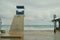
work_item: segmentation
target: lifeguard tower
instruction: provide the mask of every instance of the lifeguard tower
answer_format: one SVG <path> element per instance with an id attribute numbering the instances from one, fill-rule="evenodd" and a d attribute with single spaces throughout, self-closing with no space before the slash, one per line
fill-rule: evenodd
<path id="1" fill-rule="evenodd" d="M 19 40 L 23 40 L 24 38 L 24 6 L 16 6 L 17 10 L 16 9 L 16 14 L 13 19 L 9 33 L 11 36 L 16 36 L 17 38 L 17 36 L 22 38 Z"/>
<path id="2" fill-rule="evenodd" d="M 56 34 L 56 30 L 60 31 L 60 18 L 56 18 L 56 15 L 54 15 L 54 19 L 51 21 L 54 22 L 54 31 Z M 58 23 L 58 28 L 57 25 L 57 21 Z"/>

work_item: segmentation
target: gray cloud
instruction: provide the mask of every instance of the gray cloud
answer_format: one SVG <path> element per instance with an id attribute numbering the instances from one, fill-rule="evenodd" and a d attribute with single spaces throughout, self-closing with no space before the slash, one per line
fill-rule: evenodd
<path id="1" fill-rule="evenodd" d="M 21 0 L 22 4 L 29 6 L 40 8 L 48 8 L 49 6 L 49 8 L 53 7 L 57 7 L 60 6 L 59 3 L 60 5 L 60 0 L 23 0 L 25 1 L 22 0 L 22 2 Z M 19 3 L 20 4 L 20 0 Z"/>
<path id="2" fill-rule="evenodd" d="M 24 24 L 27 25 L 35 25 L 33 24 L 42 25 L 50 25 L 54 24 L 50 21 L 53 19 L 53 14 L 56 14 L 58 18 L 59 16 L 60 18 L 60 0 L 0 0 L 0 15 L 1 15 L 6 18 L 2 18 L 3 22 L 4 25 L 7 19 L 8 20 L 6 24 L 11 24 L 11 20 L 12 21 L 14 16 L 16 13 L 16 5 L 24 5 L 25 7 L 25 17 Z"/>

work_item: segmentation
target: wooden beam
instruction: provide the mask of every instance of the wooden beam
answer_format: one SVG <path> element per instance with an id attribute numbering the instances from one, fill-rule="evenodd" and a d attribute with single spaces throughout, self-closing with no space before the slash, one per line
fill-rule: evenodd
<path id="1" fill-rule="evenodd" d="M 0 36 L 0 38 L 21 38 L 23 37 L 17 36 Z"/>

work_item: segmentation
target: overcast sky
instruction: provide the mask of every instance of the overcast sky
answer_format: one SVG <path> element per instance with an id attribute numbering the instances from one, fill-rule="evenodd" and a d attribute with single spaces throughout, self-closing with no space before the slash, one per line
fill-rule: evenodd
<path id="1" fill-rule="evenodd" d="M 19 5 L 24 5 L 25 9 L 24 11 L 25 11 L 24 24 L 27 25 L 52 25 L 54 24 L 50 21 L 53 19 L 53 15 L 56 14 L 58 19 L 60 16 L 60 0 L 0 0 L 0 17 L 2 17 L 2 21 L 3 23 L 2 24 L 6 25 L 10 25 L 12 21 L 14 16 L 16 13 L 16 7 L 17 5 L 21 6 Z"/>

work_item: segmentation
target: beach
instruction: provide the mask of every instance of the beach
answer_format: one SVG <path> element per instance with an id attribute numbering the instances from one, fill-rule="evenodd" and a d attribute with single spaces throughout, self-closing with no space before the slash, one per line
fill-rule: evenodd
<path id="1" fill-rule="evenodd" d="M 24 33 L 24 40 L 54 40 L 54 34 L 53 30 L 25 30 Z M 2 40 L 17 40 L 17 38 L 11 38 L 13 39 L 5 38 L 0 38 Z M 5 35 L 7 35 L 6 33 Z M 18 40 L 19 40 L 19 39 L 18 38 Z"/>
<path id="2" fill-rule="evenodd" d="M 56 31 L 55 35 L 54 33 L 54 37 L 55 39 L 53 40 L 60 40 L 60 31 Z"/>
<path id="3" fill-rule="evenodd" d="M 31 30 L 27 31 L 27 29 L 24 34 L 25 36 L 24 35 L 24 40 L 54 40 L 54 34 L 52 30 Z"/>

